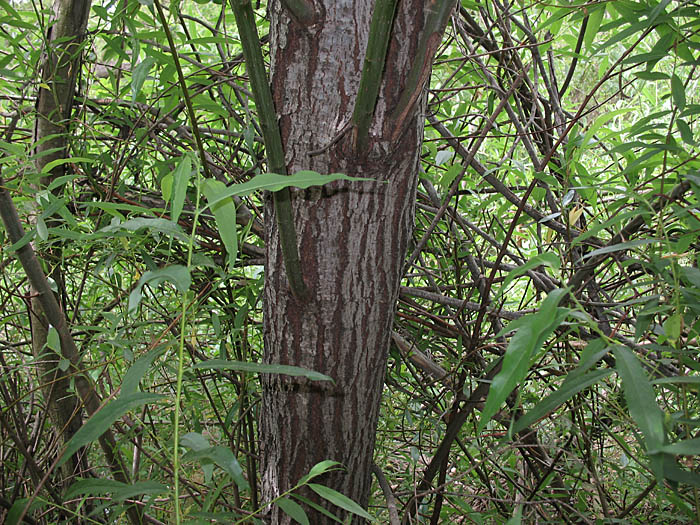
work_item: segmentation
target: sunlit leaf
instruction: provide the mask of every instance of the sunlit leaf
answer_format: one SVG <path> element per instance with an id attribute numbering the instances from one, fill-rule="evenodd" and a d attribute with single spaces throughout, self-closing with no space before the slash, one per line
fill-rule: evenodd
<path id="1" fill-rule="evenodd" d="M 176 224 L 183 209 L 184 202 L 186 197 L 186 193 L 192 171 L 191 162 L 191 158 L 189 154 L 184 154 L 173 173 L 172 206 L 172 213 L 171 220 Z"/>
<path id="2" fill-rule="evenodd" d="M 136 100 L 152 67 L 155 63 L 155 59 L 153 57 L 147 56 L 133 68 L 132 73 L 131 92 L 132 96 L 132 100 Z"/>
<path id="3" fill-rule="evenodd" d="M 202 189 L 205 195 L 210 204 L 210 208 L 214 216 L 220 235 L 226 249 L 228 265 L 229 269 L 234 266 L 238 250 L 238 237 L 236 221 L 236 207 L 232 198 L 219 199 L 219 196 L 227 191 L 227 187 L 221 182 L 213 179 L 209 179 L 203 182 Z"/>

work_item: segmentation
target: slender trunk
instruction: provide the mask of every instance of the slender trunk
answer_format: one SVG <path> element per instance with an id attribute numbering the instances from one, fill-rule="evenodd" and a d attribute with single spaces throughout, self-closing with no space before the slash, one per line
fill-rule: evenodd
<path id="1" fill-rule="evenodd" d="M 49 163 L 68 156 L 67 147 L 69 127 L 77 74 L 81 64 L 82 44 L 90 8 L 90 0 L 55 0 L 53 7 L 53 14 L 46 38 L 46 44 L 40 68 L 42 79 L 37 98 L 34 137 L 34 164 L 38 173 L 42 174 Z M 46 346 L 48 325 L 38 300 L 35 296 L 30 303 L 33 353 L 37 358 L 39 374 L 50 419 L 61 436 L 64 444 L 81 426 L 81 411 L 79 399 L 70 387 L 70 378 L 57 367 L 62 357 Z M 47 263 L 47 274 L 57 285 L 59 292 L 64 289 L 60 262 L 60 247 L 56 246 L 41 255 Z M 50 173 L 40 178 L 39 189 L 46 188 L 52 180 L 64 174 L 65 166 L 61 164 L 51 169 Z M 84 467 L 76 455 L 64 466 L 64 475 L 70 475 Z M 47 226 L 51 227 L 52 219 L 47 217 Z"/>
<path id="2" fill-rule="evenodd" d="M 272 86 L 290 173 L 309 168 L 324 173 L 338 172 L 374 179 L 370 182 L 335 183 L 319 189 L 292 192 L 304 277 L 313 297 L 301 304 L 291 294 L 286 281 L 272 207 L 266 206 L 266 245 L 268 250 L 264 302 L 265 361 L 306 367 L 332 376 L 334 384 L 316 383 L 285 376 L 264 376 L 261 424 L 263 498 L 269 501 L 294 485 L 317 462 L 328 459 L 342 462 L 345 471 L 324 476 L 319 482 L 341 492 L 366 507 L 369 498 L 371 464 L 390 335 L 404 257 L 412 231 L 422 129 L 422 95 L 405 120 L 397 140 L 392 116 L 414 56 L 423 21 L 424 1 L 401 1 L 395 20 L 381 92 L 370 131 L 369 151 L 362 155 L 354 155 L 349 132 L 320 154 L 309 153 L 328 146 L 350 120 L 361 74 L 373 0 L 336 0 L 326 3 L 318 22 L 308 28 L 289 18 L 277 1 L 271 3 Z M 272 523 L 290 523 L 278 509 L 272 509 Z M 310 521 L 323 524 L 329 520 L 316 512 Z M 309 490 L 303 495 L 321 503 Z"/>

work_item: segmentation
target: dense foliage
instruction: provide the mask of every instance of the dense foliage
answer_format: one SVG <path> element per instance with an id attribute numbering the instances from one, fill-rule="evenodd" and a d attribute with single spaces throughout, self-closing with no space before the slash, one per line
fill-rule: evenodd
<path id="1" fill-rule="evenodd" d="M 699 429 L 700 271 L 698 257 L 700 4 L 665 0 L 540 3 L 462 0 L 452 17 L 435 61 L 427 97 L 425 133 L 414 236 L 399 297 L 375 451 L 376 479 L 369 513 L 382 523 L 402 517 L 408 523 L 632 522 L 683 523 L 700 520 Z M 261 299 L 265 252 L 262 236 L 264 191 L 280 189 L 280 178 L 267 177 L 262 135 L 231 10 L 227 3 L 202 1 L 164 4 L 165 27 L 158 16 L 158 2 L 123 0 L 96 2 L 91 9 L 70 120 L 67 155 L 38 172 L 33 133 L 42 62 L 51 7 L 37 2 L 0 0 L 0 165 L 3 188 L 8 190 L 28 235 L 14 246 L 3 229 L 0 257 L 0 522 L 123 521 L 134 501 L 151 522 L 249 522 L 271 502 L 259 501 L 257 426 L 260 373 L 296 373 L 324 381 L 312 371 L 262 366 Z M 65 355 L 56 366 L 91 381 L 104 406 L 65 444 L 48 414 L 47 382 L 32 349 L 30 288 L 16 252 L 30 240 L 61 303 L 79 351 L 79 367 Z M 129 475 L 129 483 L 116 479 L 96 439 L 109 427 Z M 298 480 L 348 510 L 363 511 L 323 488 L 322 478 Z M 309 171 L 288 179 L 301 188 L 329 179 Z M 304 522 L 292 493 L 278 502 L 284 511 Z M 74 452 L 84 456 L 78 471 L 67 474 L 62 465 Z M 62 355 L 58 331 L 49 325 L 46 346 Z M 267 34 L 264 3 L 257 6 L 259 33 Z M 324 463 L 314 475 L 338 466 Z M 62 176 L 48 177 L 60 164 Z"/>

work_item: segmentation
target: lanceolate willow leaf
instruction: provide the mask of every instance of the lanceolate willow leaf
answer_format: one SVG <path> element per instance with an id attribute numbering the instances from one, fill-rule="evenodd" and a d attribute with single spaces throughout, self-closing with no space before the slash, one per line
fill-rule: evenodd
<path id="1" fill-rule="evenodd" d="M 336 173 L 325 175 L 309 170 L 302 170 L 290 176 L 272 173 L 259 174 L 247 182 L 229 186 L 216 195 L 212 195 L 213 200 L 209 201 L 209 207 L 222 200 L 232 196 L 245 196 L 257 191 L 265 190 L 274 192 L 286 187 L 295 187 L 305 189 L 314 186 L 320 186 L 337 180 L 354 181 L 370 181 L 377 182 L 373 179 L 356 177 L 351 177 L 340 173 Z"/>
<path id="2" fill-rule="evenodd" d="M 278 374 L 294 376 L 302 376 L 315 381 L 332 381 L 332 378 L 318 372 L 295 366 L 274 364 L 265 364 L 217 359 L 213 359 L 195 364 L 193 368 L 200 369 L 228 369 L 246 372 Z"/>
<path id="3" fill-rule="evenodd" d="M 148 403 L 152 403 L 164 400 L 165 396 L 151 393 L 136 392 L 123 396 L 121 396 L 110 402 L 93 415 L 75 434 L 68 443 L 58 464 L 60 466 L 82 447 L 87 445 L 97 440 L 118 419 L 129 411 Z"/>
<path id="4" fill-rule="evenodd" d="M 202 185 L 202 189 L 209 203 L 209 207 L 214 215 L 219 232 L 227 254 L 228 267 L 231 268 L 234 266 L 238 250 L 238 239 L 236 221 L 236 206 L 231 197 L 221 198 L 220 196 L 226 192 L 227 188 L 222 182 L 208 178 Z"/>
<path id="5" fill-rule="evenodd" d="M 565 318 L 568 313 L 567 309 L 558 307 L 558 305 L 568 293 L 568 289 L 558 289 L 551 292 L 543 302 L 538 312 L 523 317 L 510 324 L 518 326 L 518 330 L 513 336 L 506 350 L 501 370 L 493 379 L 476 433 L 481 432 L 516 386 L 525 378 L 530 367 L 531 359 L 534 354 Z"/>

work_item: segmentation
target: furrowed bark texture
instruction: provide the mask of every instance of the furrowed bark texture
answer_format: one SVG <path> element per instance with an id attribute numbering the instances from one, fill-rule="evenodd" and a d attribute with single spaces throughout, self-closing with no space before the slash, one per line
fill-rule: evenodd
<path id="1" fill-rule="evenodd" d="M 290 18 L 278 2 L 271 2 L 272 89 L 280 122 L 289 173 L 308 168 L 322 173 L 341 172 L 353 176 L 373 178 L 376 182 L 340 182 L 307 191 L 295 190 L 292 196 L 304 276 L 312 295 L 304 304 L 294 299 L 287 285 L 271 203 L 266 204 L 266 245 L 268 250 L 264 299 L 265 362 L 299 365 L 330 375 L 336 384 L 282 376 L 264 376 L 261 422 L 263 498 L 269 501 L 297 483 L 316 462 L 329 459 L 341 462 L 347 471 L 328 475 L 317 481 L 343 493 L 366 507 L 368 502 L 372 456 L 390 335 L 404 257 L 412 230 L 422 128 L 422 101 L 412 112 L 399 139 L 392 143 L 389 138 L 395 130 L 389 118 L 400 96 L 422 28 L 424 0 L 408 0 L 399 4 L 366 156 L 353 154 L 349 133 L 321 154 L 310 156 L 309 152 L 328 146 L 350 120 L 361 73 L 373 5 L 371 0 L 331 0 L 315 4 L 322 14 L 315 25 L 306 28 Z M 289 519 L 276 508 L 270 510 L 271 523 L 290 523 Z M 324 515 L 310 513 L 311 523 L 328 523 Z M 311 491 L 303 494 L 320 503 Z M 321 503 L 342 516 L 340 509 Z"/>

